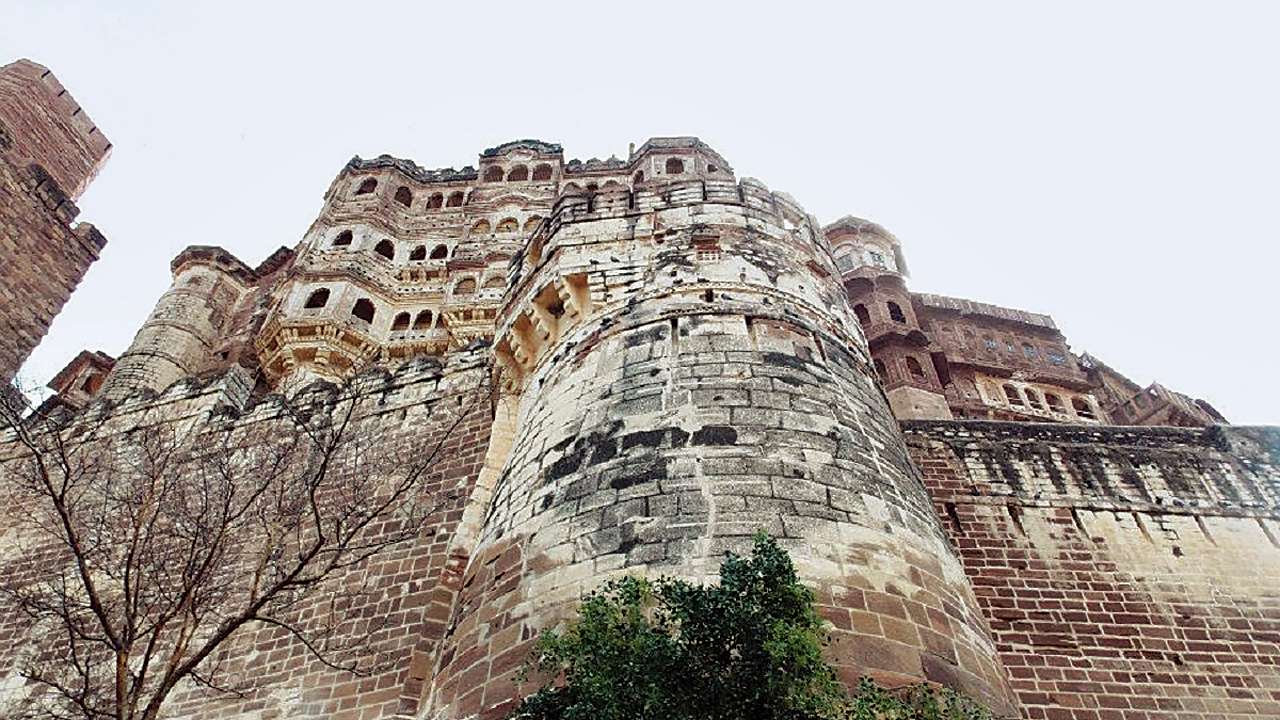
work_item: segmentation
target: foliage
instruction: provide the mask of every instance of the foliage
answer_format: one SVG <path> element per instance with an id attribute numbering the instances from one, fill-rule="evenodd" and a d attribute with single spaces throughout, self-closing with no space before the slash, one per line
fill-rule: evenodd
<path id="1" fill-rule="evenodd" d="M 909 720 L 983 720 L 989 717 L 980 707 L 955 694 L 920 686 L 893 693 L 864 679 L 850 696 L 821 654 L 826 641 L 826 626 L 814 609 L 812 593 L 800 583 L 788 554 L 771 538 L 757 534 L 750 557 L 727 555 L 718 585 L 699 585 L 676 579 L 627 577 L 610 581 L 583 599 L 578 618 L 561 631 L 548 631 L 540 637 L 525 673 L 552 679 L 515 708 L 511 720 L 628 720 L 647 717 L 668 720 Z"/>

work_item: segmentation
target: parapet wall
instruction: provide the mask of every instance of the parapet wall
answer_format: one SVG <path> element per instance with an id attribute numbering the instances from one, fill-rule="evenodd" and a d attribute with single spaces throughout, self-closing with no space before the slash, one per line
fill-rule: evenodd
<path id="1" fill-rule="evenodd" d="M 961 556 L 1027 718 L 1271 718 L 1280 716 L 1280 443 L 1280 429 L 1217 427 L 1201 430 L 981 422 L 916 422 L 902 423 L 910 452 L 933 496 L 936 511 Z"/>
<path id="2" fill-rule="evenodd" d="M 111 149 L 111 144 L 70 94 L 47 68 L 25 59 L 0 67 L 0 150 L 5 150 L 4 144 L 12 144 L 12 149 L 22 160 L 21 165 L 34 163 L 42 167 L 52 178 L 63 192 L 74 201 L 79 197 L 106 161 Z"/>

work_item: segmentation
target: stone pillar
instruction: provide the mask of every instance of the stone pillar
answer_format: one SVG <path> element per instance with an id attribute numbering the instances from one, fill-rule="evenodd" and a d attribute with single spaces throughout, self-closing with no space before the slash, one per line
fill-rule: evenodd
<path id="1" fill-rule="evenodd" d="M 499 717 L 514 696 L 514 674 L 536 634 L 572 614 L 583 592 L 619 573 L 665 574 L 712 581 L 727 550 L 745 551 L 757 529 L 782 539 L 835 629 L 829 656 L 849 683 L 866 673 L 892 685 L 931 680 L 961 689 L 1002 713 L 1012 713 L 1012 694 L 966 577 L 939 524 L 873 371 L 828 248 L 813 220 L 790 201 L 746 180 L 731 201 L 691 203 L 683 194 L 650 211 L 607 211 L 556 226 L 555 234 L 534 237 L 500 320 L 495 351 L 507 389 L 519 398 L 516 436 L 467 568 L 435 683 L 432 711 L 441 718 Z"/>

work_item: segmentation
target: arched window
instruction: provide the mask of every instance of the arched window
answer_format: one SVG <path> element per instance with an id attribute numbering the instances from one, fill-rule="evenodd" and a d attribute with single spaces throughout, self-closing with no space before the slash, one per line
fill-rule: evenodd
<path id="1" fill-rule="evenodd" d="M 385 239 L 376 244 L 374 249 L 376 253 L 390 260 L 394 260 L 395 252 L 394 244 L 389 240 Z"/>
<path id="2" fill-rule="evenodd" d="M 536 229 L 542 218 L 539 216 L 535 215 L 528 218 L 525 222 L 522 230 L 527 233 L 531 233 Z"/>
<path id="3" fill-rule="evenodd" d="M 507 181 L 516 182 L 528 181 L 528 168 L 524 165 L 516 165 L 507 173 Z"/>
<path id="4" fill-rule="evenodd" d="M 419 245 L 412 250 L 409 256 L 409 261 L 416 261 L 425 260 L 427 256 L 427 252 L 424 245 Z"/>
<path id="5" fill-rule="evenodd" d="M 519 225 L 517 220 L 513 218 L 504 218 L 497 226 L 497 233 L 508 233 L 517 232 L 519 228 Z"/>
<path id="6" fill-rule="evenodd" d="M 905 364 L 909 374 L 913 377 L 918 379 L 922 379 L 926 377 L 925 372 L 920 362 L 913 356 L 907 356 L 905 359 Z"/>
<path id="7" fill-rule="evenodd" d="M 501 167 L 493 165 L 486 168 L 483 178 L 485 182 L 500 182 L 503 178 L 503 171 Z"/>
<path id="8" fill-rule="evenodd" d="M 483 286 L 484 289 L 505 289 L 506 285 L 506 278 L 498 274 L 497 276 L 493 276 L 486 280 Z"/>
<path id="9" fill-rule="evenodd" d="M 463 205 L 464 195 L 461 191 L 456 191 L 449 195 L 446 205 L 449 207 L 459 207 Z"/>
<path id="10" fill-rule="evenodd" d="M 476 290 L 476 281 L 471 278 L 465 278 L 457 283 L 454 288 L 453 295 L 467 295 L 474 294 Z"/>
<path id="11" fill-rule="evenodd" d="M 437 209 L 442 207 L 444 202 L 444 197 L 442 193 L 435 193 L 430 196 L 425 208 L 432 209 Z"/>
<path id="12" fill-rule="evenodd" d="M 665 173 L 669 175 L 681 174 L 685 172 L 684 162 L 678 158 L 668 158 L 665 163 Z"/>
<path id="13" fill-rule="evenodd" d="M 1081 397 L 1074 397 L 1072 400 L 1072 406 L 1078 416 L 1083 418 L 1092 419 L 1096 417 L 1091 406 L 1088 401 Z"/>
<path id="14" fill-rule="evenodd" d="M 1038 353 L 1035 347 L 1027 343 L 1023 343 L 1022 346 L 1023 353 L 1026 359 L 1030 361 L 1034 361 L 1038 359 Z"/>
<path id="15" fill-rule="evenodd" d="M 424 309 L 419 312 L 413 323 L 413 329 L 418 330 L 422 330 L 429 329 L 432 323 L 433 317 L 432 312 L 428 309 Z"/>
<path id="16" fill-rule="evenodd" d="M 325 307 L 329 299 L 330 293 L 329 289 L 325 288 L 320 288 L 313 291 L 308 297 L 304 305 L 304 309 L 313 309 Z"/>
<path id="17" fill-rule="evenodd" d="M 430 256 L 430 259 L 446 259 L 448 256 L 448 250 L 447 245 L 441 244 L 432 249 Z"/>
<path id="18" fill-rule="evenodd" d="M 549 181 L 552 177 L 552 167 L 548 164 L 540 164 L 534 168 L 532 176 L 532 181 Z"/>
<path id="19" fill-rule="evenodd" d="M 473 224 L 470 231 L 472 235 L 483 234 L 487 234 L 491 232 L 491 225 L 487 220 L 482 219 Z"/>
<path id="20" fill-rule="evenodd" d="M 367 178 L 361 182 L 355 193 L 357 195 L 362 195 L 369 194 L 375 191 L 377 186 L 377 180 L 374 178 Z"/>
<path id="21" fill-rule="evenodd" d="M 645 179 L 645 175 L 643 171 L 637 171 L 633 177 L 633 184 L 638 185 L 643 183 Z"/>
<path id="22" fill-rule="evenodd" d="M 362 298 L 356 301 L 352 308 L 351 315 L 368 323 L 372 323 L 375 316 L 375 308 L 370 299 Z"/>
<path id="23" fill-rule="evenodd" d="M 1016 387 L 1011 384 L 1004 384 L 1002 387 L 1005 397 L 1009 404 L 1020 407 L 1024 405 L 1021 395 Z"/>
<path id="24" fill-rule="evenodd" d="M 894 321 L 900 323 L 906 323 L 906 318 L 900 306 L 896 303 L 892 301 L 886 303 L 890 318 Z"/>
<path id="25" fill-rule="evenodd" d="M 870 324 L 871 320 L 869 312 L 867 308 L 864 304 L 859 303 L 854 306 L 854 311 L 860 324 L 864 327 L 868 326 Z"/>
<path id="26" fill-rule="evenodd" d="M 719 167 L 713 164 L 707 164 L 707 173 L 715 173 L 719 171 Z"/>
<path id="27" fill-rule="evenodd" d="M 888 377 L 887 368 L 881 359 L 875 359 L 873 363 L 876 373 L 882 383 L 888 382 Z"/>
<path id="28" fill-rule="evenodd" d="M 397 202 L 406 207 L 410 206 L 412 202 L 412 193 L 406 186 L 400 186 L 396 191 L 394 198 Z"/>
<path id="29" fill-rule="evenodd" d="M 336 247 L 341 246 L 348 246 L 352 244 L 353 238 L 353 233 L 349 230 L 344 230 L 338 234 L 332 242 L 332 246 Z"/>
<path id="30" fill-rule="evenodd" d="M 391 329 L 393 331 L 401 331 L 410 328 L 411 318 L 410 312 L 401 312 L 395 316 Z"/>
<path id="31" fill-rule="evenodd" d="M 1061 398 L 1057 395 L 1052 393 L 1046 393 L 1045 396 L 1046 403 L 1050 411 L 1061 413 L 1065 413 L 1065 407 L 1063 406 Z"/>
<path id="32" fill-rule="evenodd" d="M 1041 401 L 1039 393 L 1036 389 L 1028 387 L 1025 390 L 1027 401 L 1031 408 L 1038 410 L 1043 410 L 1044 408 L 1043 404 Z"/>

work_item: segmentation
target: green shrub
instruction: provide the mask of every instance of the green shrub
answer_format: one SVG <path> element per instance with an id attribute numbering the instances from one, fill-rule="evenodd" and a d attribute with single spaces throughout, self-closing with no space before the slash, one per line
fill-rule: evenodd
<path id="1" fill-rule="evenodd" d="M 578 618 L 561 631 L 544 632 L 525 671 L 550 680 L 513 710 L 511 720 L 908 720 L 983 720 L 990 717 L 981 707 L 949 691 L 936 691 L 924 685 L 890 692 L 865 679 L 849 694 L 821 654 L 827 637 L 826 626 L 814 609 L 812 593 L 800 583 L 788 554 L 766 535 L 757 534 L 750 557 L 729 554 L 721 568 L 719 585 L 698 585 L 677 579 L 628 577 L 610 581 L 583 599 Z"/>

